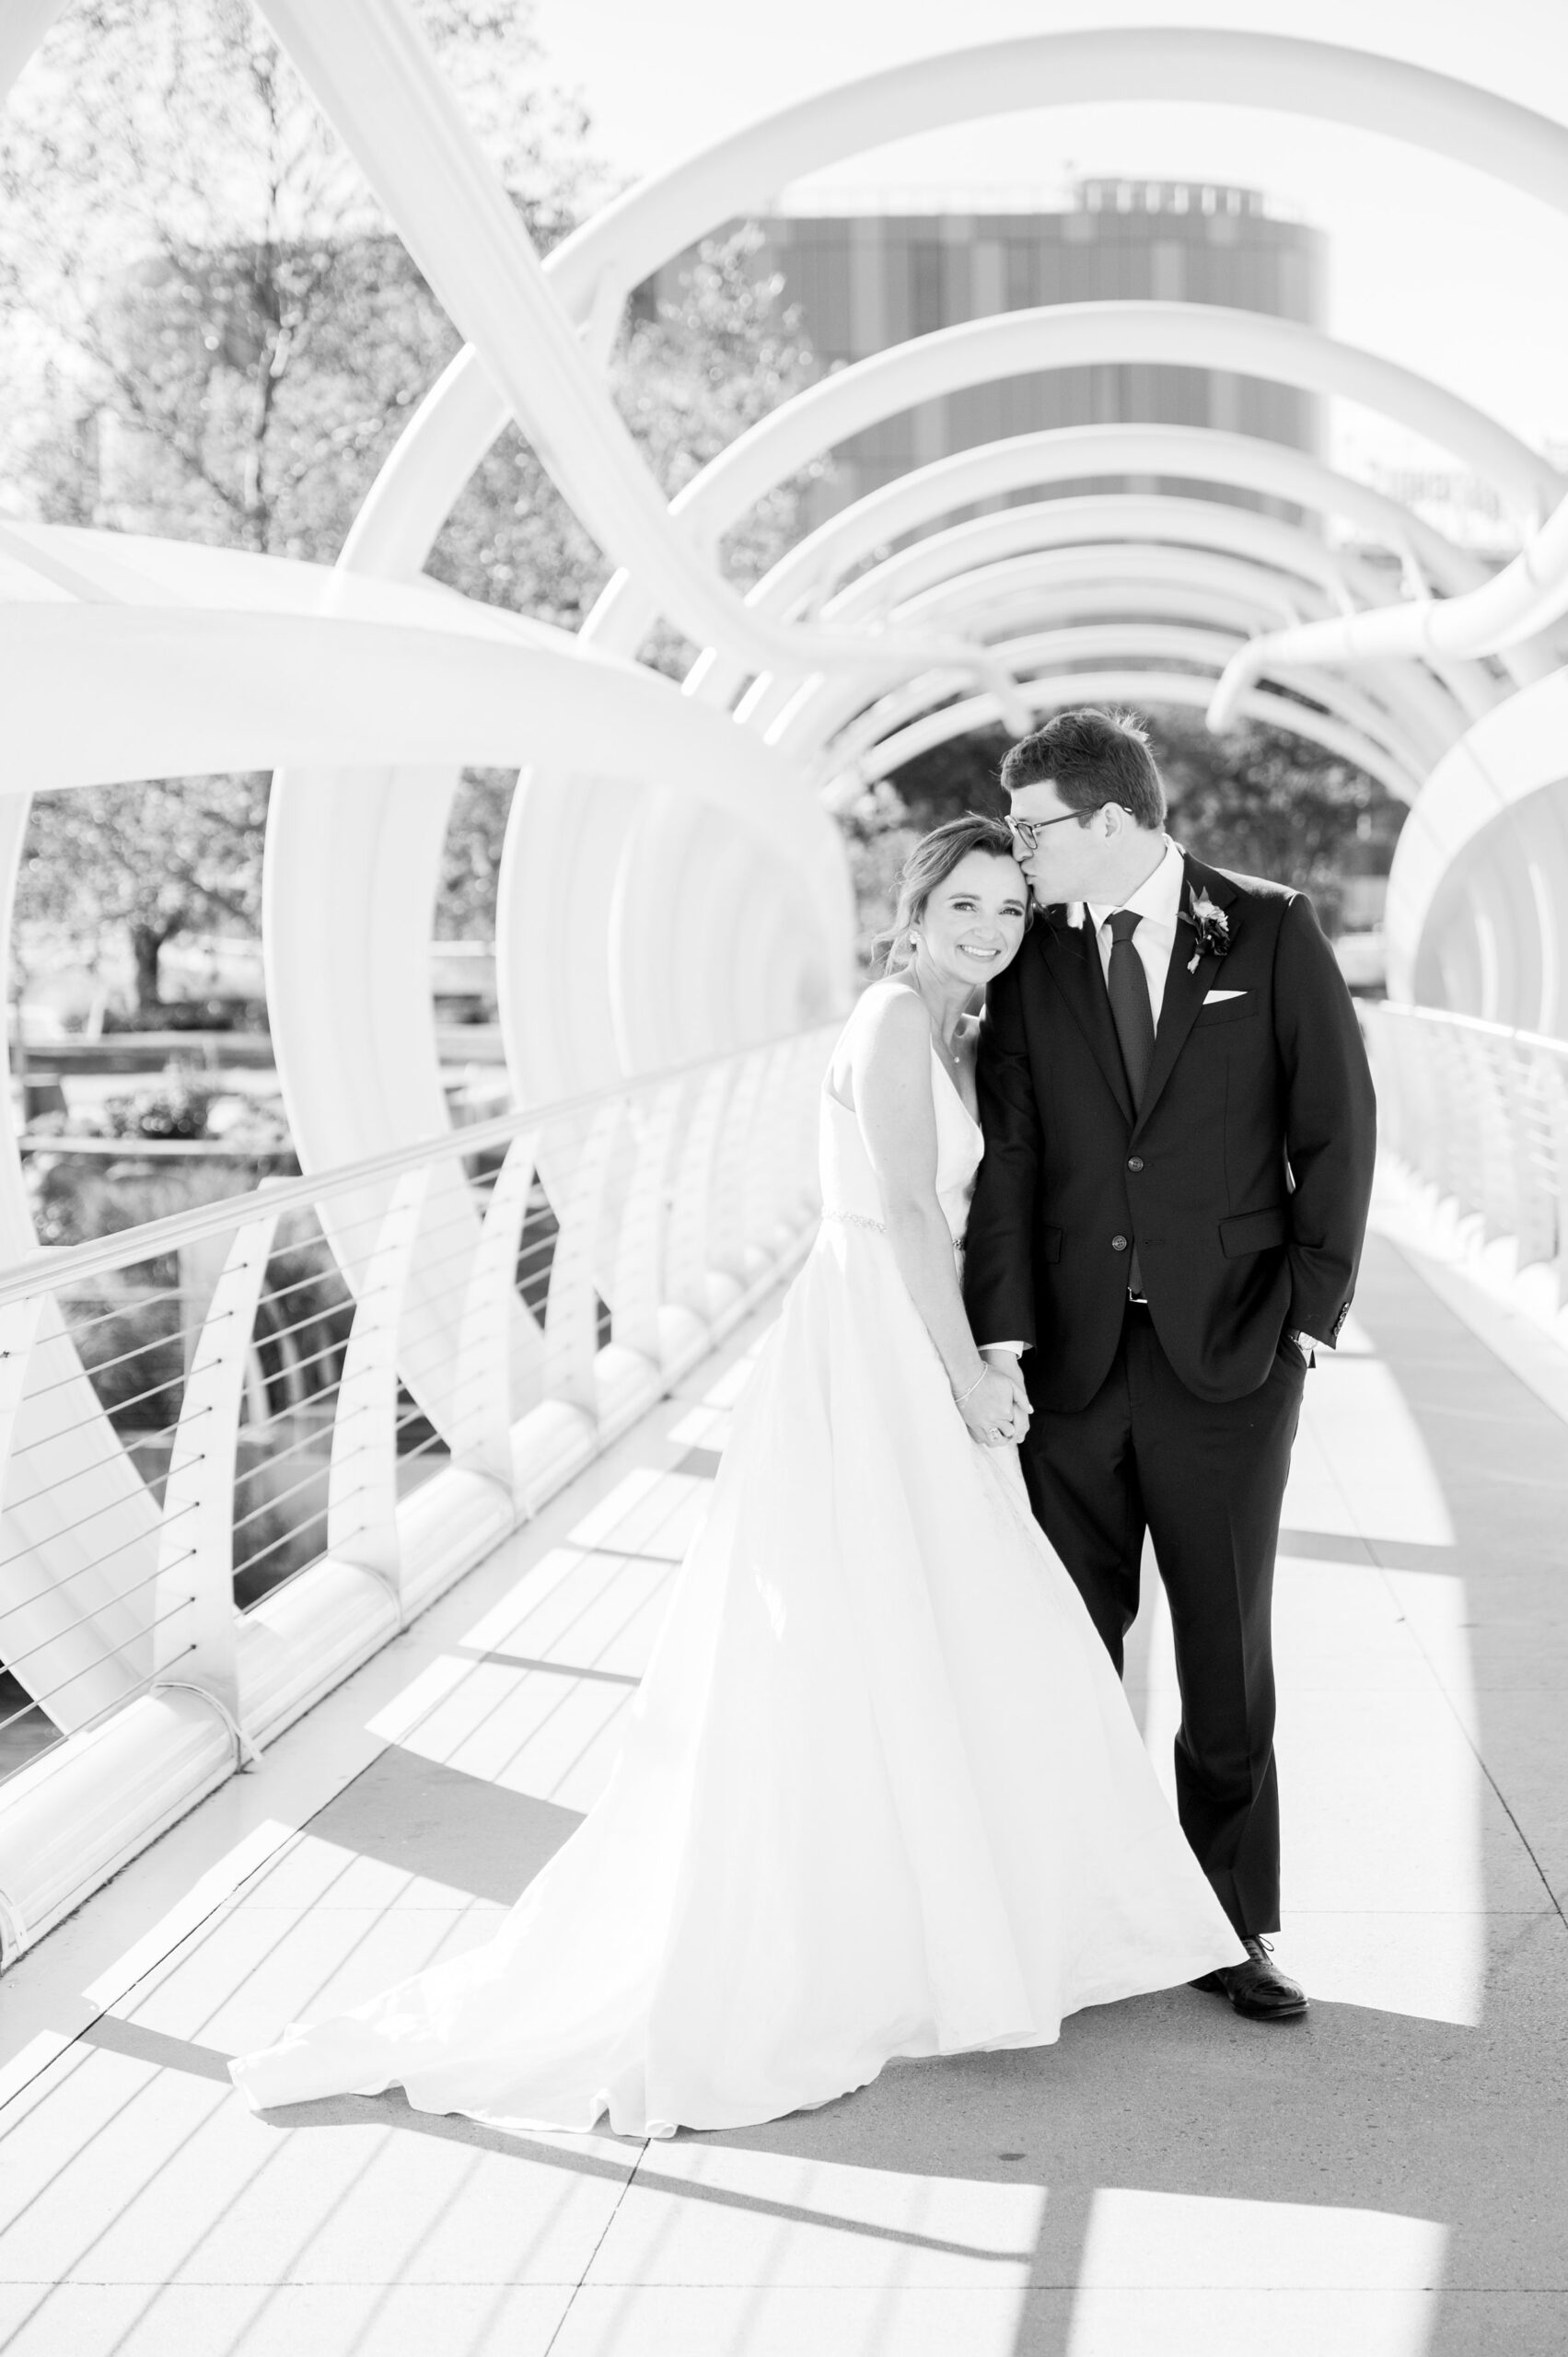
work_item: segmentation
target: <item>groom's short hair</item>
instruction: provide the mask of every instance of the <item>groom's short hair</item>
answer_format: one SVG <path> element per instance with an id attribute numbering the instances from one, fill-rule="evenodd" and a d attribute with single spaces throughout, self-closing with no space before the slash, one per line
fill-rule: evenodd
<path id="1" fill-rule="evenodd" d="M 1126 807 L 1140 827 L 1156 831 L 1163 826 L 1167 808 L 1165 790 L 1145 732 L 1132 714 L 1078 707 L 1062 713 L 1009 749 L 1001 771 L 1001 784 L 1009 795 L 1036 783 L 1051 783 L 1065 806 L 1087 814 L 1109 801 Z"/>

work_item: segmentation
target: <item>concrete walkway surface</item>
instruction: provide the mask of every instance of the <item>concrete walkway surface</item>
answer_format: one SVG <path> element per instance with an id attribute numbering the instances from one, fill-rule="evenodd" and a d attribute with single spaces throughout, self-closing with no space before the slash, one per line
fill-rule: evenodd
<path id="1" fill-rule="evenodd" d="M 517 2137 L 412 2112 L 400 2096 L 334 2101 L 256 2119 L 229 2088 L 223 2060 L 482 1936 L 594 1799 L 764 1319 L 421 1621 L 0 1982 L 0 2345 L 13 2357 L 1560 2357 L 1568 2341 L 1568 1799 L 1562 1775 L 1568 1705 L 1568 1428 L 1390 1239 L 1375 1235 L 1344 1349 L 1311 1376 L 1281 1550 L 1277 1616 L 1288 1915 L 1278 1950 L 1316 1999 L 1306 2024 L 1265 2029 L 1187 1989 L 1076 2016 L 1054 2049 L 893 2066 L 858 2096 L 760 2130 L 645 2145 L 609 2138 Z M 1157 1757 L 1166 1756 L 1176 1711 L 1163 1608 L 1145 1609 L 1128 1684 Z"/>

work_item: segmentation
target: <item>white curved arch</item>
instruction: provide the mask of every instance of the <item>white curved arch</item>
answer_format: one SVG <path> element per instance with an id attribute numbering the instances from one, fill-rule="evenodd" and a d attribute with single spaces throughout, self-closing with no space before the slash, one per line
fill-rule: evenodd
<path id="1" fill-rule="evenodd" d="M 1294 621 L 1323 610 L 1323 596 L 1307 585 L 1287 583 L 1271 569 L 1217 552 L 1180 551 L 1158 544 L 1124 543 L 1113 546 L 1072 547 L 1048 552 L 1051 586 L 1080 593 L 1084 620 L 1095 617 L 1095 597 L 1101 587 L 1135 584 L 1147 598 L 1144 611 L 1156 615 L 1165 593 L 1197 589 L 1230 598 L 1252 615 L 1254 629 L 1265 615 Z M 1034 625 L 1042 588 L 1040 567 L 1018 558 L 929 589 L 909 602 L 922 612 L 969 613 L 994 637 Z M 865 700 L 855 683 L 815 676 L 801 684 L 767 731 L 767 741 L 791 758 L 807 758 L 819 740 L 805 715 L 850 714 Z"/>
<path id="2" fill-rule="evenodd" d="M 1248 31 L 1141 27 L 1132 44 L 1121 28 L 1043 34 L 913 60 L 814 97 L 749 126 L 609 204 L 549 256 L 544 270 L 568 315 L 580 328 L 616 315 L 626 293 L 725 219 L 763 207 L 787 181 L 891 139 L 992 114 L 1099 99 L 1223 104 L 1292 112 L 1393 136 L 1481 171 L 1560 211 L 1568 211 L 1568 133 L 1561 123 L 1488 91 L 1394 58 L 1295 38 Z M 343 557 L 357 569 L 397 575 L 419 570 L 459 492 L 506 421 L 505 408 L 471 348 L 459 354 L 414 415 L 363 508 Z"/>
<path id="3" fill-rule="evenodd" d="M 1318 630 L 1311 643 L 1272 642 L 1247 651 L 1216 695 L 1210 717 L 1212 727 L 1223 727 L 1228 704 L 1244 673 L 1249 684 L 1277 660 L 1319 659 L 1345 666 L 1445 651 L 1470 656 L 1485 656 L 1543 633 L 1568 610 L 1568 501 L 1566 497 L 1539 533 L 1491 582 L 1461 598 L 1438 603 L 1429 599 L 1406 599 L 1377 616 L 1342 617 L 1340 630 Z"/>
<path id="4" fill-rule="evenodd" d="M 1234 633 L 1196 626 L 1140 620 L 1130 622 L 1072 623 L 1027 633 L 1001 643 L 1025 690 L 1076 664 L 1134 663 L 1156 668 L 1170 663 L 1210 667 L 1223 663 L 1237 643 Z M 1328 714 L 1381 753 L 1385 776 L 1399 778 L 1400 799 L 1413 802 L 1429 765 L 1419 749 L 1413 749 L 1399 716 L 1368 694 L 1346 690 L 1334 675 L 1301 667 L 1282 678 L 1282 687 L 1325 707 Z M 938 676 L 934 681 L 912 681 L 831 738 L 819 755 L 815 772 L 830 803 L 835 801 L 834 781 L 847 770 L 854 770 L 884 742 L 918 725 L 923 717 L 938 710 L 965 683 Z"/>
<path id="5" fill-rule="evenodd" d="M 1480 586 L 1491 576 L 1487 567 L 1389 497 L 1335 472 L 1312 456 L 1259 438 L 1203 428 L 1108 424 L 1043 430 L 980 446 L 913 470 L 842 510 L 786 552 L 749 595 L 781 608 L 825 601 L 844 574 L 890 542 L 905 538 L 951 510 L 1045 485 L 1118 474 L 1156 474 L 1279 498 L 1325 517 L 1342 517 L 1400 553 L 1420 580 L 1449 596 Z M 1445 679 L 1472 719 L 1493 706 L 1502 691 L 1483 665 L 1452 661 L 1442 667 Z M 745 678 L 741 666 L 725 664 L 711 648 L 694 662 L 688 684 L 723 702 Z M 1546 675 L 1553 662 L 1543 650 L 1520 649 L 1507 667 L 1519 681 Z"/>
<path id="6" fill-rule="evenodd" d="M 1204 708 L 1206 685 L 1202 676 L 1121 668 L 1059 675 L 1054 679 L 1019 682 L 1019 691 L 1039 711 L 1060 709 L 1079 702 Z M 1379 748 L 1342 724 L 1268 691 L 1253 691 L 1243 708 L 1247 714 L 1307 737 L 1378 778 L 1400 799 L 1409 799 L 1411 783 Z M 888 739 L 858 766 L 852 784 L 856 791 L 889 774 L 916 755 L 953 737 L 994 725 L 1000 714 L 995 700 L 981 694 L 930 715 Z"/>
<path id="7" fill-rule="evenodd" d="M 1520 693 L 1476 726 L 1427 779 L 1395 846 L 1385 920 L 1390 995 L 1414 999 L 1427 936 L 1445 890 L 1481 836 L 1500 819 L 1540 796 L 1553 797 L 1562 834 L 1568 834 L 1568 667 Z M 1550 1029 L 1568 1017 L 1568 991 L 1560 981 L 1551 1006 L 1517 1006 L 1494 1010 L 1497 1018 L 1530 1028 Z M 1568 929 L 1562 908 L 1548 902 L 1542 909 L 1543 933 L 1551 927 L 1558 976 L 1568 973 Z"/>
<path id="8" fill-rule="evenodd" d="M 1236 633 L 1207 627 L 1143 621 L 1080 623 L 1031 632 L 1001 643 L 1001 649 L 1027 692 L 1041 678 L 1074 665 L 1134 662 L 1157 667 L 1177 662 L 1222 670 L 1239 643 Z M 1411 741 L 1398 714 L 1328 673 L 1299 666 L 1283 676 L 1283 685 L 1328 706 L 1330 713 L 1380 749 L 1403 778 L 1401 799 L 1412 801 L 1429 765 L 1424 749 Z M 955 691 L 951 674 L 909 683 L 882 700 L 824 746 L 817 768 L 824 786 Z"/>
<path id="9" fill-rule="evenodd" d="M 1233 598 L 1238 612 L 1250 610 L 1245 629 L 1249 641 L 1270 603 L 1288 605 L 1300 616 L 1328 604 L 1332 592 L 1223 549 L 1200 551 L 1152 541 L 1093 543 L 1029 551 L 933 583 L 894 610 L 963 619 L 964 629 L 992 640 L 1032 617 L 1040 592 L 1058 604 L 1065 588 L 1076 586 L 1086 621 L 1098 609 L 1106 583 L 1141 587 L 1149 618 L 1164 618 L 1172 599 L 1183 601 L 1192 588 Z M 1463 733 L 1467 716 L 1421 665 L 1408 660 L 1369 667 L 1368 691 L 1388 706 L 1403 738 L 1406 758 L 1429 766 Z M 815 709 L 846 714 L 864 703 L 849 682 L 818 677 L 809 692 Z M 776 741 L 795 752 L 802 741 L 798 732 L 777 731 Z M 793 709 L 801 714 L 808 708 L 804 692 Z M 760 708 L 751 725 L 766 726 Z"/>
<path id="10" fill-rule="evenodd" d="M 331 119 L 446 311 L 471 341 L 548 474 L 606 555 L 657 585 L 662 611 L 693 636 L 710 635 L 757 659 L 865 665 L 885 674 L 900 656 L 848 638 L 784 629 L 746 607 L 708 550 L 678 527 L 598 367 L 583 350 L 551 291 L 516 204 L 478 144 L 412 9 L 387 0 L 335 0 L 329 9 L 307 0 L 257 0 L 318 102 Z"/>
<path id="11" fill-rule="evenodd" d="M 1086 365 L 1140 363 L 1227 370 L 1364 403 L 1453 452 L 1497 487 L 1527 523 L 1551 511 L 1568 488 L 1556 468 L 1499 422 L 1417 372 L 1286 318 L 1220 306 L 1139 300 L 1036 306 L 958 323 L 877 352 L 809 385 L 735 439 L 687 484 L 670 506 L 703 536 L 720 536 L 779 482 L 839 443 L 913 404 L 1016 375 Z"/>
<path id="12" fill-rule="evenodd" d="M 12 792 L 298 764 L 436 765 L 458 761 L 505 767 L 530 754 L 635 783 L 657 779 L 714 803 L 828 890 L 823 911 L 837 911 L 835 842 L 807 795 L 766 748 L 643 667 L 589 661 L 565 633 L 552 645 L 426 628 L 277 612 L 40 604 L 12 607 L 0 647 L 0 694 L 6 704 Z M 79 693 L 84 672 L 95 681 L 91 697 Z"/>
<path id="13" fill-rule="evenodd" d="M 473 366 L 459 363 L 400 446 L 387 483 L 388 498 L 374 493 L 345 557 L 350 564 L 381 565 L 390 556 L 394 566 L 401 556 L 416 549 L 415 563 L 423 553 L 419 505 L 424 500 L 424 523 L 433 531 L 468 470 L 460 464 L 454 482 L 448 468 L 453 450 L 462 439 L 465 400 L 461 388 L 466 376 L 471 394 L 476 388 Z M 629 251 L 626 228 L 633 208 L 626 208 L 597 224 L 582 240 L 575 241 L 574 254 L 557 256 L 551 276 L 563 289 L 569 284 L 573 268 L 585 268 L 583 317 L 596 316 L 600 327 L 613 313 L 616 305 L 612 256 L 617 248 Z M 1300 52 L 1269 43 L 1252 51 L 1250 70 L 1268 76 L 1277 95 L 1279 81 L 1271 68 L 1277 60 L 1302 68 L 1302 88 L 1313 87 L 1311 68 L 1317 68 L 1331 85 L 1355 60 L 1307 48 Z M 1015 99 L 1020 54 L 1032 61 L 1051 53 L 1059 64 L 1070 53 L 1055 45 L 1050 52 L 1032 43 L 981 60 L 977 69 L 982 80 L 989 77 L 998 94 Z M 1489 119 L 1491 141 L 1505 170 L 1516 171 L 1522 156 L 1531 152 L 1527 126 L 1515 120 L 1516 110 L 1506 110 L 1507 134 L 1500 135 L 1495 110 Z M 1481 120 L 1470 95 L 1453 86 L 1423 83 L 1422 88 L 1442 96 L 1463 136 L 1475 130 Z M 934 75 L 928 68 L 923 76 L 929 101 L 950 110 L 958 84 L 948 60 Z M 675 213 L 665 204 L 662 215 L 667 230 L 679 215 L 681 202 L 689 206 L 704 176 L 701 168 L 695 177 L 691 174 L 667 187 L 666 198 L 674 194 Z M 489 392 L 479 379 L 479 402 L 467 399 L 468 428 L 478 419 L 482 435 L 472 456 L 477 457 L 500 418 L 493 412 L 488 431 L 482 418 Z M 863 98 L 882 124 L 885 137 L 891 87 L 885 79 L 867 87 Z M 1112 39 L 1101 46 L 1100 63 L 1095 63 L 1093 41 L 1079 61 L 1090 76 L 1102 73 L 1121 45 Z M 309 24 L 293 0 L 283 0 L 274 13 L 293 19 L 309 41 Z M 1214 43 L 1200 44 L 1205 53 L 1202 79 L 1213 82 Z M 427 435 L 424 425 L 437 414 L 446 420 L 445 447 L 441 433 Z M 527 806 L 535 819 L 542 819 L 548 789 Z M 765 145 L 753 139 L 742 144 L 753 165 Z M 645 203 L 637 216 L 646 227 L 660 209 L 656 202 L 651 209 Z M 1385 74 L 1403 88 L 1409 76 L 1399 67 L 1388 67 Z M 1548 125 L 1543 132 L 1551 158 L 1556 157 L 1560 144 Z M 1219 43 L 1228 60 L 1242 54 L 1233 42 Z M 810 111 L 820 127 L 830 110 L 818 107 Z M 1450 145 L 1451 132 L 1446 122 L 1437 145 Z M 447 495 L 440 495 L 442 470 L 447 470 Z M 909 87 L 906 75 L 894 77 L 900 92 Z M 794 134 L 782 122 L 777 128 L 787 142 Z M 732 160 L 738 160 L 743 150 L 731 145 Z M 706 183 L 710 196 L 715 185 L 710 171 Z M 431 490 L 437 491 L 437 505 L 431 506 Z M 284 815 L 289 806 L 285 780 Z M 528 862 L 518 860 L 519 873 Z M 505 334 L 505 320 L 496 331 Z M 458 427 L 455 442 L 450 428 Z"/>
<path id="14" fill-rule="evenodd" d="M 1050 550 L 1073 545 L 1166 542 L 1242 557 L 1319 590 L 1340 612 L 1385 604 L 1391 593 L 1385 578 L 1350 554 L 1337 554 L 1303 529 L 1231 505 L 1155 495 L 1113 493 L 1008 508 L 928 536 L 863 574 L 820 609 L 825 621 L 852 620 L 862 626 L 917 593 L 1005 560 L 1044 556 Z M 1374 682 L 1410 708 L 1434 760 L 1463 732 L 1468 713 L 1419 663 L 1372 666 Z M 769 700 L 749 694 L 746 710 L 751 726 L 765 727 L 788 689 L 779 682 Z M 1050 582 L 1051 563 L 1041 563 L 1039 578 Z"/>
<path id="15" fill-rule="evenodd" d="M 1481 585 L 1491 569 L 1393 499 L 1290 446 L 1216 428 L 1118 422 L 1040 429 L 966 448 L 898 476 L 832 516 L 786 551 L 748 595 L 785 610 L 797 602 L 825 600 L 843 575 L 879 549 L 921 529 L 952 510 L 1051 484 L 1113 476 L 1161 476 L 1281 499 L 1325 517 L 1342 517 L 1395 552 L 1410 552 L 1436 587 L 1450 595 Z"/>
<path id="16" fill-rule="evenodd" d="M 1016 374 L 1103 363 L 1166 364 L 1231 370 L 1360 401 L 1454 452 L 1499 490 L 1527 530 L 1568 492 L 1568 485 L 1551 464 L 1500 424 L 1414 372 L 1288 319 L 1202 304 L 1119 301 L 1040 307 L 966 321 L 882 351 L 819 381 L 780 406 L 726 447 L 672 500 L 670 513 L 712 546 L 771 490 L 845 439 L 912 405 Z M 621 571 L 608 584 L 583 627 L 584 638 L 631 656 L 658 615 L 655 589 Z"/>
<path id="17" fill-rule="evenodd" d="M 836 695 L 830 704 L 827 682 L 804 682 L 787 716 L 797 721 L 801 731 L 801 758 L 820 765 L 824 745 L 864 728 L 874 738 L 883 717 L 890 727 L 965 690 L 968 681 L 957 670 L 936 670 L 903 683 L 865 706 Z M 1088 614 L 1096 622 L 1152 622 L 1157 611 L 1155 600 L 1136 582 L 1118 577 L 1095 586 L 1091 600 L 1080 586 L 1042 587 L 1030 606 L 1021 635 L 997 641 L 999 654 L 1028 645 L 1032 635 L 1045 630 L 1082 625 Z M 1159 620 L 1221 632 L 1243 640 L 1259 627 L 1259 610 L 1246 598 L 1188 586 L 1164 588 L 1156 606 Z"/>

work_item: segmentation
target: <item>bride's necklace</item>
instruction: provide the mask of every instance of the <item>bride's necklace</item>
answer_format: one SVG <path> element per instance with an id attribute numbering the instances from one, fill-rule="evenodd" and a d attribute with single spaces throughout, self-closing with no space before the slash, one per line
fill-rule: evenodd
<path id="1" fill-rule="evenodd" d="M 933 1039 L 945 1062 L 956 1080 L 962 1078 L 965 1069 L 964 1061 L 957 1049 L 948 1045 L 943 1039 L 937 1027 L 933 1024 Z"/>
<path id="2" fill-rule="evenodd" d="M 921 1000 L 926 1011 L 930 1024 L 933 1042 L 956 1083 L 961 1081 L 966 1072 L 965 1061 L 955 1046 L 950 1046 L 943 1037 L 939 1022 L 917 984 L 912 982 L 908 985 Z"/>

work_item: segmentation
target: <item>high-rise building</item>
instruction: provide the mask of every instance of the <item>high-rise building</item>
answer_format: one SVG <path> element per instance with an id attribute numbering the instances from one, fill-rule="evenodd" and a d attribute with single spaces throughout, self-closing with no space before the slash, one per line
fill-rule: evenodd
<path id="1" fill-rule="evenodd" d="M 1210 184 L 1096 179 L 1078 183 L 1065 209 L 776 213 L 761 217 L 756 271 L 783 277 L 784 304 L 798 305 L 806 332 L 824 366 L 858 359 L 915 335 L 973 318 L 1042 305 L 1121 298 L 1178 300 L 1255 309 L 1317 325 L 1322 318 L 1326 240 L 1318 232 L 1276 214 L 1257 191 Z M 1314 450 L 1320 446 L 1321 405 L 1315 396 L 1272 383 L 1200 367 L 1114 365 L 1067 368 L 1013 378 L 922 403 L 859 435 L 835 452 L 831 477 L 813 486 L 805 520 L 809 525 L 916 465 L 1002 436 L 1049 427 L 1113 420 L 1221 426 Z M 673 292 L 688 259 L 676 258 L 638 296 L 645 311 Z"/>

